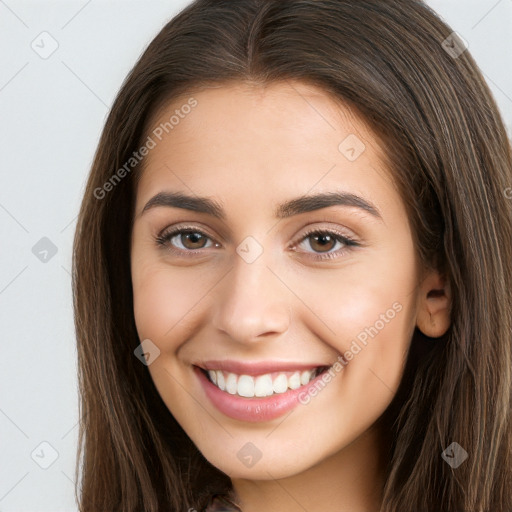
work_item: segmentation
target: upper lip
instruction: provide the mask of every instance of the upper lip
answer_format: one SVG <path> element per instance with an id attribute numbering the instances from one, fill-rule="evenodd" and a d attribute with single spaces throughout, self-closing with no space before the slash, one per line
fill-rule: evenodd
<path id="1" fill-rule="evenodd" d="M 205 370 L 221 370 L 240 375 L 259 375 L 276 372 L 300 371 L 312 369 L 320 367 L 328 367 L 332 363 L 311 363 L 303 362 L 269 361 L 255 361 L 249 362 L 245 361 L 225 360 L 208 360 L 200 363 L 196 363 L 197 366 Z"/>

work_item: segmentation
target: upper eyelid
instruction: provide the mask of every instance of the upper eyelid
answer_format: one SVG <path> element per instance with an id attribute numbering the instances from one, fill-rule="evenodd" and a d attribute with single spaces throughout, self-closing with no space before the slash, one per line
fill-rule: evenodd
<path id="1" fill-rule="evenodd" d="M 200 232 L 203 232 L 212 238 L 216 238 L 216 236 L 210 235 L 210 229 L 204 227 L 200 224 L 195 224 L 193 220 L 190 224 L 186 222 L 169 225 L 157 231 L 158 235 L 162 236 L 168 231 L 170 232 L 178 230 L 196 230 Z M 357 237 L 357 236 L 352 229 L 345 226 L 336 228 L 329 226 L 315 226 L 307 225 L 301 229 L 307 232 L 314 231 L 327 231 L 331 230 L 338 231 L 347 230 L 354 234 L 353 236 Z M 336 224 L 336 223 L 328 219 L 318 219 L 310 224 L 322 224 L 320 223 Z"/>
<path id="2" fill-rule="evenodd" d="M 209 233 L 209 231 L 201 226 L 196 226 L 185 224 L 186 225 L 181 225 L 177 224 L 179 225 L 168 226 L 157 233 L 157 237 L 169 236 L 172 232 L 174 237 L 182 231 L 190 231 L 199 232 L 207 236 L 212 240 L 217 241 L 217 238 Z"/>

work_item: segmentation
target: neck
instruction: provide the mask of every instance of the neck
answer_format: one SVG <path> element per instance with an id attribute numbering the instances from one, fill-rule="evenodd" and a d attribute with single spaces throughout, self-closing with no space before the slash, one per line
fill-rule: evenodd
<path id="1" fill-rule="evenodd" d="M 232 479 L 233 487 L 236 499 L 244 512 L 254 512 L 264 510 L 268 512 L 295 512 L 303 509 L 311 512 L 336 510 L 338 512 L 378 512 L 381 506 L 385 475 L 386 460 L 384 454 L 385 442 L 379 428 L 375 425 L 349 445 L 303 472 L 277 480 L 262 480 Z"/>

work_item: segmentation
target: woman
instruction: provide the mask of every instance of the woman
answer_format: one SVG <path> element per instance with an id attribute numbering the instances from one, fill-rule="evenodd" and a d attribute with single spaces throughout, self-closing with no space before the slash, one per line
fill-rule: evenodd
<path id="1" fill-rule="evenodd" d="M 259 510 L 414 511 L 512 511 L 511 339 L 512 303 L 511 205 L 506 193 L 512 181 L 511 149 L 498 109 L 463 41 L 420 1 L 260 0 L 197 0 L 162 28 L 127 77 L 107 119 L 84 195 L 75 238 L 73 279 L 82 410 L 79 455 L 83 455 L 80 510 Z"/>

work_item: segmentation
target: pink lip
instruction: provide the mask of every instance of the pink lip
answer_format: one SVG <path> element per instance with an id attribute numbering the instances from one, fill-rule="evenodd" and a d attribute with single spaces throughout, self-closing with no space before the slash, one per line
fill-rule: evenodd
<path id="1" fill-rule="evenodd" d="M 220 412 L 234 419 L 246 422 L 263 422 L 272 420 L 284 415 L 300 404 L 299 397 L 302 393 L 307 393 L 309 388 L 315 385 L 316 382 L 322 378 L 323 374 L 320 374 L 307 384 L 300 387 L 294 390 L 290 389 L 284 393 L 271 395 L 273 396 L 258 398 L 245 398 L 237 395 L 233 395 L 221 390 L 210 381 L 199 367 L 193 366 L 194 370 L 199 379 L 207 397 Z M 290 365 L 286 365 L 286 369 L 290 370 Z M 312 368 L 311 365 L 303 368 L 306 369 Z M 217 366 L 216 369 L 225 369 Z M 256 375 L 259 373 L 254 373 L 251 375 Z"/>
<path id="2" fill-rule="evenodd" d="M 283 362 L 275 361 L 247 362 L 228 360 L 209 360 L 196 365 L 206 370 L 221 370 L 239 375 L 249 375 L 254 376 L 276 372 L 302 371 L 324 366 L 329 367 L 332 363 L 309 363 Z"/>

